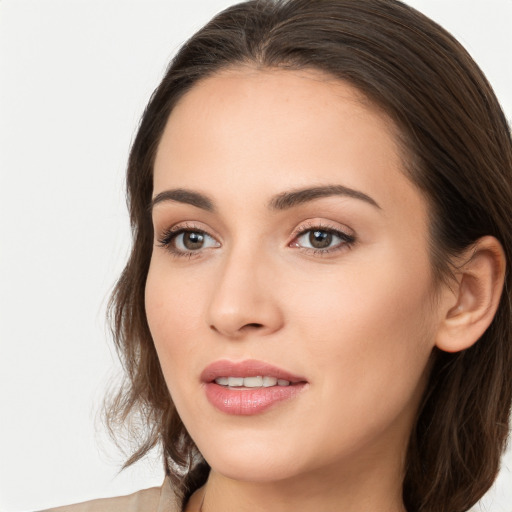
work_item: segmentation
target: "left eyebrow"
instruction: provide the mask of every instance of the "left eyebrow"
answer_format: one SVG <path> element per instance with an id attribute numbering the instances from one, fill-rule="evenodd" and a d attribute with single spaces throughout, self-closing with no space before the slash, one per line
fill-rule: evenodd
<path id="1" fill-rule="evenodd" d="M 293 190 L 288 192 L 284 192 L 272 198 L 269 204 L 270 208 L 276 210 L 285 210 L 310 201 L 320 198 L 334 196 L 343 196 L 361 200 L 379 209 L 382 209 L 375 200 L 363 192 L 340 185 L 328 185 L 323 186 Z"/>

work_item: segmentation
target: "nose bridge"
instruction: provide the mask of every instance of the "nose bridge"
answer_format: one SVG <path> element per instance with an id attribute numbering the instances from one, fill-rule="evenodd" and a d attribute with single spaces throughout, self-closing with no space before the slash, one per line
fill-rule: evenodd
<path id="1" fill-rule="evenodd" d="M 240 241 L 232 246 L 227 252 L 212 291 L 208 314 L 208 322 L 212 329 L 228 337 L 239 337 L 249 331 L 257 330 L 262 334 L 267 334 L 275 331 L 280 327 L 282 320 L 281 310 L 273 289 L 273 268 L 270 260 L 264 251 L 258 249 L 252 239 L 252 243 Z"/>

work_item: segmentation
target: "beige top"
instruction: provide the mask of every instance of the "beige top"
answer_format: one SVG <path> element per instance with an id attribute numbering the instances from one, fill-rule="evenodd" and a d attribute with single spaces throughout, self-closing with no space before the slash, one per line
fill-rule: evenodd
<path id="1" fill-rule="evenodd" d="M 72 505 L 49 509 L 41 512 L 181 512 L 181 507 L 177 498 L 172 489 L 170 481 L 166 478 L 161 487 L 155 487 L 139 491 L 126 496 L 98 499 Z"/>

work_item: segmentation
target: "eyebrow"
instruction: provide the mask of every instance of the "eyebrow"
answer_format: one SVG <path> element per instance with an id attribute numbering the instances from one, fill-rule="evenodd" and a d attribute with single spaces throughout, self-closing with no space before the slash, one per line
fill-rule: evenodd
<path id="1" fill-rule="evenodd" d="M 191 205 L 202 209 L 211 212 L 215 210 L 212 200 L 205 195 L 200 193 L 185 189 L 170 189 L 162 192 L 156 195 L 151 201 L 149 209 L 151 210 L 158 204 L 165 201 L 172 201 Z"/>
<path id="2" fill-rule="evenodd" d="M 281 193 L 273 197 L 268 204 L 269 208 L 273 210 L 286 210 L 319 198 L 335 196 L 339 196 L 348 197 L 361 200 L 379 209 L 381 208 L 375 200 L 363 192 L 340 185 L 328 185 L 322 186 L 299 189 Z M 210 212 L 215 212 L 214 202 L 207 195 L 190 190 L 180 188 L 163 191 L 155 196 L 151 201 L 149 209 L 152 210 L 155 205 L 167 201 L 172 201 L 191 205 Z"/>
<path id="3" fill-rule="evenodd" d="M 341 196 L 348 197 L 364 201 L 377 208 L 381 209 L 377 202 L 372 198 L 363 192 L 340 185 L 328 185 L 309 188 L 300 189 L 282 193 L 277 195 L 270 201 L 269 205 L 271 209 L 280 210 L 285 210 L 310 201 L 320 198 L 334 196 Z"/>

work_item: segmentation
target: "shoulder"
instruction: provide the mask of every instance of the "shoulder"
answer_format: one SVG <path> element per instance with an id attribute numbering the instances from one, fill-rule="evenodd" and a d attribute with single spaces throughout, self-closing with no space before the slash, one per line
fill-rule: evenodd
<path id="1" fill-rule="evenodd" d="M 172 491 L 169 480 L 167 478 L 161 487 L 155 487 L 139 491 L 129 495 L 117 497 L 98 499 L 81 503 L 49 509 L 41 512 L 180 512 L 181 508 L 178 500 Z"/>

